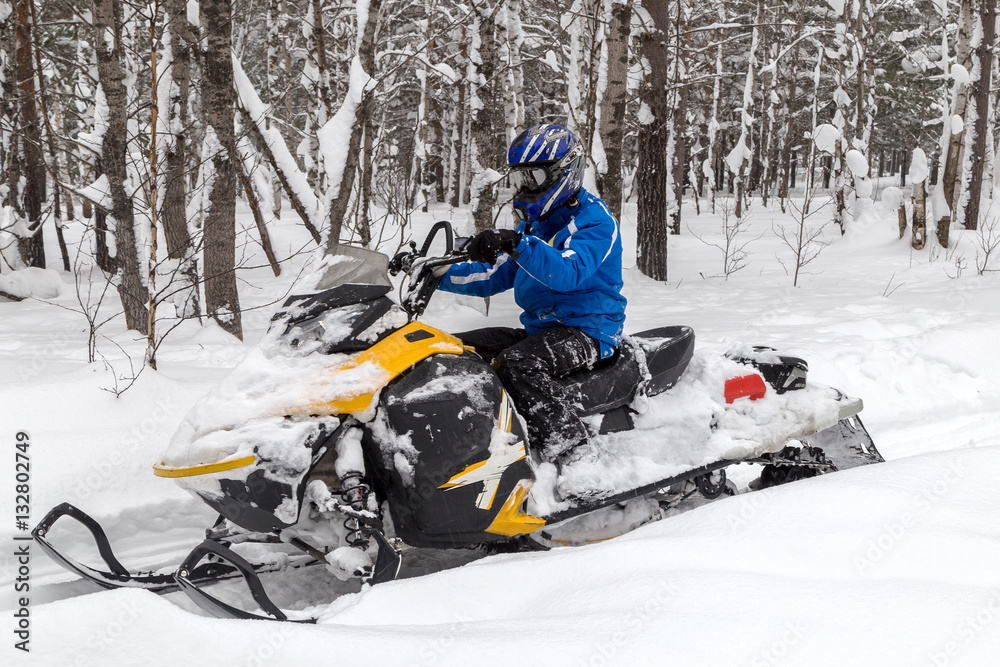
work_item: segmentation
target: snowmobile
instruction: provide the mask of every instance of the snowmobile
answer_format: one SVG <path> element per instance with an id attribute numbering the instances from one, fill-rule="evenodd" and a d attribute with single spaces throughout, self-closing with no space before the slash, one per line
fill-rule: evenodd
<path id="1" fill-rule="evenodd" d="M 419 250 L 414 243 L 391 259 L 381 253 L 342 246 L 303 281 L 274 317 L 262 343 L 187 415 L 154 474 L 177 482 L 217 511 L 220 519 L 174 571 L 134 572 L 119 563 L 100 524 L 68 502 L 56 507 L 33 530 L 34 539 L 57 563 L 104 588 L 139 587 L 157 591 L 181 589 L 207 613 L 228 618 L 314 621 L 271 601 L 258 574 L 320 563 L 339 577 L 357 577 L 363 585 L 389 582 L 399 576 L 404 548 L 526 550 L 603 540 L 670 514 L 692 498 L 713 499 L 737 492 L 725 469 L 738 464 L 755 465 L 761 474 L 748 487 L 754 490 L 883 460 L 859 418 L 862 402 L 807 380 L 807 362 L 766 347 L 741 346 L 725 354 L 696 353 L 692 328 L 669 326 L 632 334 L 612 358 L 562 380 L 593 437 L 563 469 L 540 460 L 509 395 L 491 366 L 457 338 L 420 320 L 448 265 L 467 260 L 448 222 L 436 222 Z M 105 566 L 91 567 L 59 551 L 50 540 L 51 527 L 63 516 L 80 522 L 92 535 Z M 207 584 L 242 576 L 260 611 L 237 608 L 210 594 Z M 392 300 L 390 274 L 403 276 L 398 300 Z"/>

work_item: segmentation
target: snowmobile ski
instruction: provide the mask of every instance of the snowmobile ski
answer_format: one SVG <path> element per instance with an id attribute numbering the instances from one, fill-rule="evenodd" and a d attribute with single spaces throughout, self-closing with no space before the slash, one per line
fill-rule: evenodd
<path id="1" fill-rule="evenodd" d="M 172 592 L 180 587 L 173 572 L 130 572 L 117 558 L 103 529 L 97 521 L 81 510 L 69 503 L 62 503 L 52 509 L 32 531 L 33 538 L 47 555 L 66 569 L 105 589 L 130 588 L 139 588 L 159 593 Z M 95 568 L 82 563 L 58 550 L 49 540 L 48 533 L 55 522 L 62 517 L 72 518 L 87 528 L 93 538 L 107 570 Z M 188 568 L 187 581 L 202 585 L 208 585 L 241 575 L 240 569 L 233 564 L 215 561 L 208 561 L 195 568 Z M 254 572 L 264 572 L 316 564 L 316 559 L 278 567 L 266 562 L 250 566 Z M 229 548 L 225 543 L 210 539 L 205 541 Z"/>
<path id="2" fill-rule="evenodd" d="M 291 619 L 270 599 L 258 575 L 259 571 L 245 559 L 221 543 L 208 539 L 192 550 L 173 575 L 180 588 L 199 608 L 218 618 L 288 621 L 300 623 L 316 623 L 316 618 Z M 199 581 L 195 575 L 200 569 L 199 563 L 206 557 L 212 557 L 232 567 L 245 581 L 254 600 L 267 615 L 256 614 L 230 605 L 211 595 L 202 588 L 203 580 Z M 376 562 L 371 573 L 361 580 L 366 584 L 376 584 L 394 580 L 400 571 L 401 563 L 401 551 L 378 530 L 373 528 L 363 528 L 362 533 L 375 539 L 379 547 Z M 293 538 L 289 543 L 315 557 L 318 562 L 324 562 L 325 554 L 298 538 Z"/>

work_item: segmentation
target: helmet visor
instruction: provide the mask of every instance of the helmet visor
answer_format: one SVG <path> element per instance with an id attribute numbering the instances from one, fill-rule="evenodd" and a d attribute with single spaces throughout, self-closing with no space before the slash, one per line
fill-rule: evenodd
<path id="1" fill-rule="evenodd" d="M 511 180 L 511 184 L 516 193 L 536 194 L 544 191 L 546 187 L 549 176 L 549 170 L 543 167 L 533 166 L 512 169 L 509 174 Z"/>

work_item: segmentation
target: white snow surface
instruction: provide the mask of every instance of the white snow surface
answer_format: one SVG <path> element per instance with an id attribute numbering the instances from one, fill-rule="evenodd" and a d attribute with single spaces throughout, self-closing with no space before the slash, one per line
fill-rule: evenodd
<path id="1" fill-rule="evenodd" d="M 33 297 L 44 299 L 52 299 L 58 296 L 62 289 L 63 283 L 60 273 L 51 269 L 43 269 L 35 267 L 28 267 L 4 274 L 0 274 L 0 291 L 22 298 Z"/>
<path id="2" fill-rule="evenodd" d="M 508 664 L 512 655 L 543 665 L 719 664 L 724 665 L 993 665 L 1000 650 L 1000 500 L 995 488 L 1000 462 L 1000 355 L 995 344 L 1000 322 L 1000 283 L 996 273 L 954 275 L 955 259 L 975 265 L 974 233 L 954 229 L 949 257 L 910 250 L 891 209 L 858 219 L 851 235 L 825 229 L 826 247 L 795 287 L 773 256 L 782 249 L 770 229 L 794 219 L 755 199 L 749 218 L 752 243 L 749 269 L 723 278 L 719 252 L 687 233 L 670 237 L 670 282 L 650 281 L 635 270 L 636 205 L 627 203 L 622 214 L 628 334 L 674 323 L 691 325 L 699 336 L 694 363 L 709 363 L 737 344 L 765 344 L 808 360 L 810 381 L 865 399 L 862 418 L 888 462 L 712 502 L 609 541 L 543 552 L 484 557 L 477 552 L 408 552 L 403 579 L 359 593 L 321 567 L 264 576 L 264 584 L 282 609 L 319 618 L 318 625 L 269 624 L 210 619 L 178 592 L 162 596 L 137 590 L 99 591 L 64 571 L 33 547 L 31 565 L 31 654 L 12 649 L 14 549 L 0 559 L 1 608 L 8 638 L 0 655 L 2 665 L 161 665 L 194 664 L 233 665 L 310 664 L 323 655 L 333 664 L 392 662 L 410 665 Z M 306 367 L 301 356 L 266 357 L 260 345 L 276 302 L 285 298 L 298 265 L 274 279 L 264 262 L 250 258 L 244 307 L 245 344 L 211 324 L 183 323 L 162 343 L 157 373 L 146 369 L 120 398 L 107 390 L 130 368 L 125 352 L 140 364 L 146 341 L 114 320 L 102 329 L 101 350 L 113 368 L 86 362 L 86 326 L 72 289 L 64 289 L 48 303 L 34 299 L 0 303 L 0 417 L 11 445 L 18 430 L 30 434 L 32 525 L 57 502 L 70 501 L 101 521 L 121 560 L 134 569 L 174 568 L 215 520 L 215 513 L 169 480 L 152 477 L 150 469 L 194 405 L 194 423 L 239 425 L 277 397 L 295 399 L 323 368 Z M 518 309 L 509 293 L 492 297 L 488 318 L 448 294 L 437 294 L 423 319 L 447 331 L 517 325 Z M 288 257 L 309 241 L 297 217 L 288 211 L 270 230 L 278 255 Z M 49 537 L 89 563 L 97 560 L 82 530 L 59 523 Z M 684 207 L 686 225 L 707 240 L 721 242 L 721 217 Z M 11 468 L 0 480 L 5 519 L 1 538 L 13 545 L 15 479 Z M 747 416 L 741 409 L 778 410 L 770 397 L 729 405 L 737 429 Z M 232 602 L 253 605 L 244 587 L 224 582 L 213 591 Z M 448 210 L 414 215 L 417 238 Z M 276 371 L 289 381 L 280 388 L 248 381 Z M 645 508 L 633 504 L 620 510 L 629 525 L 641 523 Z M 406 434 L 400 435 L 389 455 L 409 463 Z M 638 422 L 667 418 L 654 398 Z M 338 553 L 330 567 L 353 567 L 352 554 Z M 249 211 L 240 205 L 240 229 L 254 228 Z M 72 248 L 82 230 L 72 226 L 65 231 Z M 104 307 L 117 307 L 117 294 L 110 290 Z M 225 377 L 247 378 L 243 388 Z"/>

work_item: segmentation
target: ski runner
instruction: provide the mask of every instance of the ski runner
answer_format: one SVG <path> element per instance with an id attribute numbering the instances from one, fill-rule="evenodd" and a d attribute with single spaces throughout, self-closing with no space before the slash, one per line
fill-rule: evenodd
<path id="1" fill-rule="evenodd" d="M 513 288 L 516 302 L 524 311 L 520 317 L 523 329 L 493 327 L 455 334 L 491 362 L 527 423 L 531 441 L 540 447 L 542 457 L 560 466 L 572 458 L 573 449 L 587 439 L 588 433 L 557 378 L 592 367 L 598 360 L 611 358 L 621 344 L 626 302 L 622 294 L 622 246 L 618 223 L 603 200 L 583 189 L 584 149 L 575 134 L 563 126 L 548 124 L 529 127 L 515 138 L 507 152 L 507 169 L 514 189 L 513 210 L 519 223 L 515 231 L 507 229 L 487 230 L 472 238 L 467 247 L 471 261 L 450 267 L 439 289 L 483 298 Z"/>

